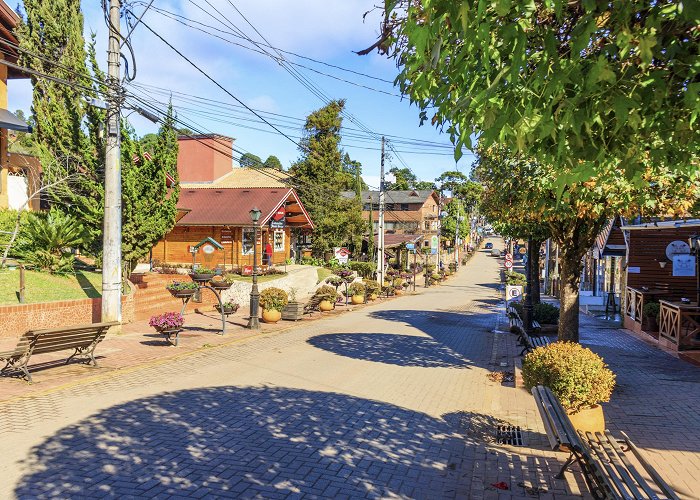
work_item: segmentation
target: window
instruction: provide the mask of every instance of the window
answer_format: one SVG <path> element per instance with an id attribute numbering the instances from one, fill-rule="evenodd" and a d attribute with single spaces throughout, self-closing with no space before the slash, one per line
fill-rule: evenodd
<path id="1" fill-rule="evenodd" d="M 274 232 L 273 245 L 273 252 L 284 252 L 285 248 L 285 234 L 283 230 L 279 230 Z"/>
<path id="2" fill-rule="evenodd" d="M 425 221 L 425 230 L 430 230 L 430 221 Z"/>
<path id="3" fill-rule="evenodd" d="M 392 221 L 390 222 L 385 222 L 385 230 L 395 230 L 396 228 L 396 223 Z"/>
<path id="4" fill-rule="evenodd" d="M 424 247 L 428 247 L 430 246 L 430 242 L 426 240 L 424 242 Z"/>
<path id="5" fill-rule="evenodd" d="M 405 203 L 402 203 L 401 206 L 401 210 L 404 211 L 408 211 L 409 209 L 409 204 Z"/>
<path id="6" fill-rule="evenodd" d="M 388 211 L 394 211 L 395 209 L 394 203 L 386 203 L 385 206 L 385 210 Z"/>
<path id="7" fill-rule="evenodd" d="M 242 255 L 252 255 L 253 253 L 254 232 L 255 232 L 254 228 L 243 228 L 242 239 Z"/>

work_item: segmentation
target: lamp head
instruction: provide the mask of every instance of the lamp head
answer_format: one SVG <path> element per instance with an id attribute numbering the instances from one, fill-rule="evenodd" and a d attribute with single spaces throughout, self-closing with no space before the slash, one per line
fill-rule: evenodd
<path id="1" fill-rule="evenodd" d="M 249 211 L 249 214 L 253 223 L 257 223 L 260 218 L 261 212 L 256 206 Z"/>

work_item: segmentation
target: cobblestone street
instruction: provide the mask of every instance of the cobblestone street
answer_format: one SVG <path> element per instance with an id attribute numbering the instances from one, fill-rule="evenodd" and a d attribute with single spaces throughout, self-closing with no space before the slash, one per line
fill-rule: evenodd
<path id="1" fill-rule="evenodd" d="M 553 477 L 568 455 L 549 451 L 538 412 L 529 393 L 489 374 L 502 371 L 512 375 L 519 350 L 503 316 L 498 261 L 481 250 L 453 279 L 422 292 L 319 321 L 304 322 L 284 331 L 270 331 L 235 343 L 196 350 L 168 361 L 146 363 L 93 380 L 81 381 L 0 403 L 0 437 L 4 443 L 0 474 L 0 498 L 119 497 L 336 498 L 574 498 L 587 490 L 577 470 L 558 481 Z M 603 356 L 618 375 L 618 387 L 606 409 L 611 430 L 625 430 L 684 498 L 698 498 L 699 484 L 700 370 L 595 319 L 583 318 L 583 341 Z M 521 426 L 524 447 L 498 443 L 495 438 L 498 425 Z M 0 380 L 0 394 L 8 384 L 16 391 L 16 381 Z"/>

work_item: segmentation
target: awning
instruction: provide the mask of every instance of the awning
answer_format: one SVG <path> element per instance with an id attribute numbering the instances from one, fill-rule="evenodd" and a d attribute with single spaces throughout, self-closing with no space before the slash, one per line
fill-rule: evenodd
<path id="1" fill-rule="evenodd" d="M 5 129 L 9 129 L 18 131 L 23 132 L 31 132 L 31 127 L 12 113 L 5 109 L 0 108 L 0 128 Z"/>

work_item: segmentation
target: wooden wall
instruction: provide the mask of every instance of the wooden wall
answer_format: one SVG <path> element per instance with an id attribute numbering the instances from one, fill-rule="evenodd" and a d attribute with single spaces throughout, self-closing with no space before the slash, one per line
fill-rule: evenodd
<path id="1" fill-rule="evenodd" d="M 222 226 L 176 226 L 166 237 L 155 245 L 152 251 L 152 259 L 171 264 L 192 264 L 192 255 L 189 251 L 189 247 L 195 245 L 207 237 L 211 237 L 224 246 L 224 250 L 217 250 L 210 256 L 205 256 L 201 251 L 197 255 L 197 262 L 210 267 L 223 266 L 225 261 L 226 267 L 235 266 L 253 265 L 253 255 L 242 255 L 242 227 L 236 227 L 226 228 Z M 285 228 L 284 251 L 274 253 L 273 236 L 274 231 L 266 227 L 258 230 L 258 263 L 262 263 L 262 251 L 268 239 L 273 247 L 273 264 L 283 264 L 290 255 L 290 228 Z M 230 230 L 232 235 L 232 242 L 222 242 L 222 230 Z"/>
<path id="2" fill-rule="evenodd" d="M 643 286 L 650 288 L 657 288 L 659 284 L 668 284 L 669 290 L 669 299 L 677 300 L 684 296 L 694 300 L 696 293 L 696 277 L 673 277 L 673 264 L 666 259 L 665 251 L 668 244 L 673 241 L 680 240 L 687 242 L 690 235 L 695 233 L 692 227 L 684 229 L 634 230 L 630 231 L 630 241 L 627 280 L 627 286 L 638 289 Z M 640 267 L 640 273 L 629 273 L 629 267 Z M 658 261 L 663 260 L 667 262 L 665 268 L 661 268 Z"/>

